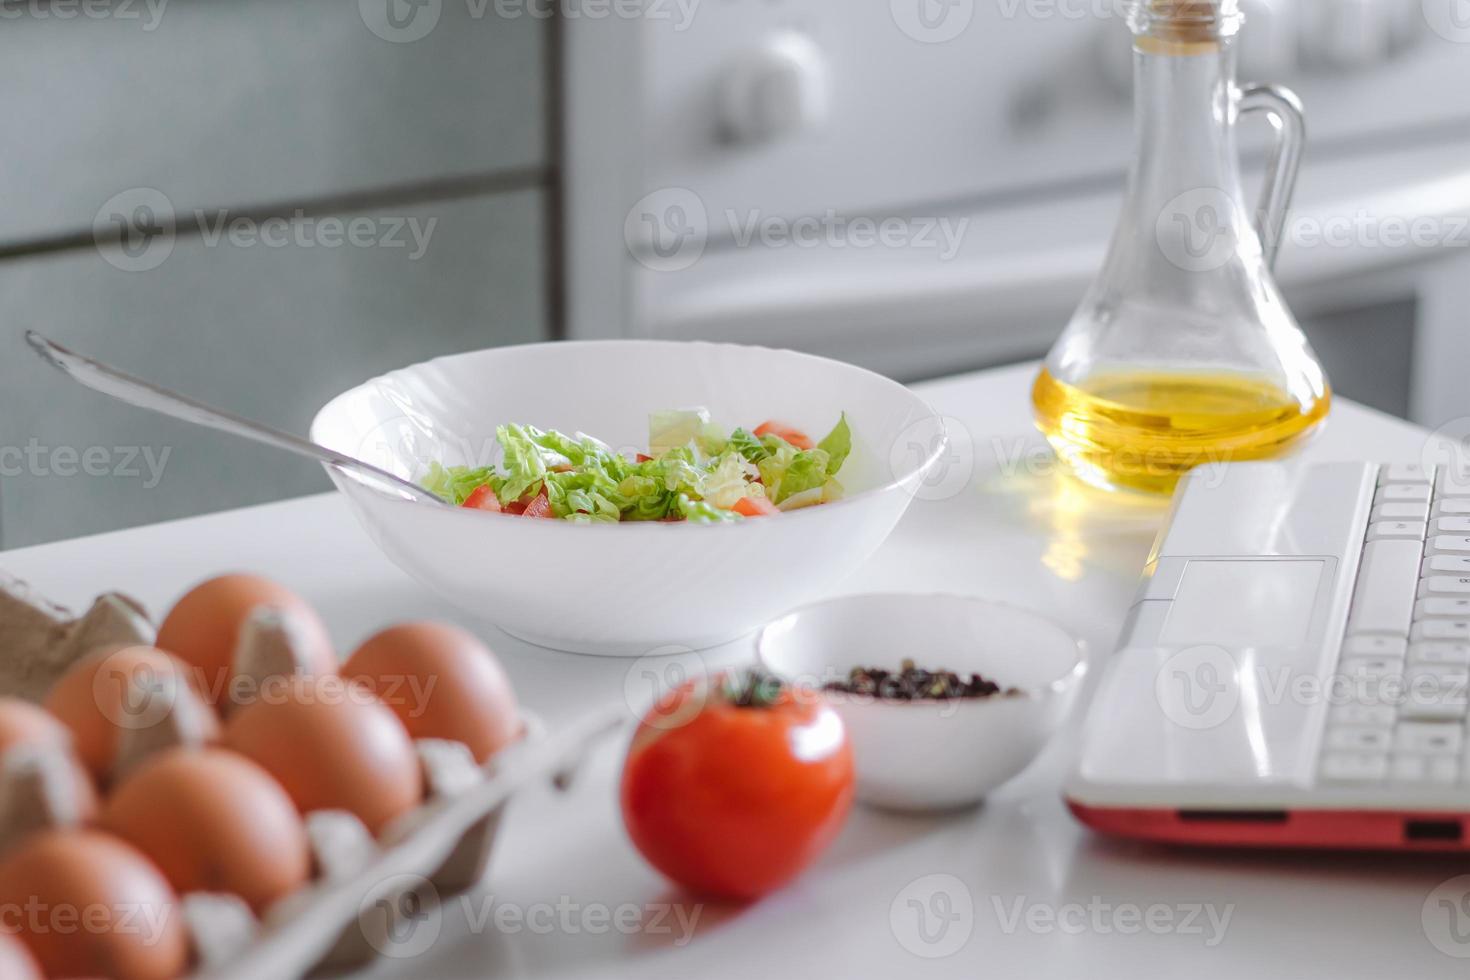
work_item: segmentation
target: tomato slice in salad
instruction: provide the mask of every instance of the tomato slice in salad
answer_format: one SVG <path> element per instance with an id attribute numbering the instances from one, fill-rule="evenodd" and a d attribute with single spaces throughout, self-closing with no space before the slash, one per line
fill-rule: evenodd
<path id="1" fill-rule="evenodd" d="M 815 444 L 808 435 L 793 426 L 774 420 L 767 420 L 753 430 L 753 434 L 758 437 L 773 434 L 784 440 L 799 450 L 808 450 L 814 448 Z"/>
<path id="2" fill-rule="evenodd" d="M 779 508 L 766 497 L 741 497 L 731 509 L 735 512 L 747 517 L 767 516 L 780 513 Z"/>
<path id="3" fill-rule="evenodd" d="M 553 518 L 553 514 L 546 494 L 544 490 L 523 509 L 522 516 L 533 518 Z"/>
<path id="4" fill-rule="evenodd" d="M 464 508 L 477 509 L 492 512 L 502 512 L 497 496 L 489 484 L 477 488 L 468 495 L 462 505 Z"/>

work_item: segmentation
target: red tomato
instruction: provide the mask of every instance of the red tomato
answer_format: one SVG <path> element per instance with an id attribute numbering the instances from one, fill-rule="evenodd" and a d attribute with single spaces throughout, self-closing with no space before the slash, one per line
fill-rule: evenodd
<path id="1" fill-rule="evenodd" d="M 546 493 L 544 490 L 527 505 L 523 512 L 523 516 L 531 518 L 554 518 Z"/>
<path id="2" fill-rule="evenodd" d="M 494 491 L 489 484 L 477 488 L 469 494 L 462 505 L 466 508 L 477 509 L 493 512 L 500 512 L 502 509 Z"/>
<path id="3" fill-rule="evenodd" d="M 764 497 L 742 497 L 732 508 L 735 512 L 747 517 L 767 516 L 780 513 L 779 508 Z"/>
<path id="4" fill-rule="evenodd" d="M 753 434 L 758 437 L 773 434 L 784 440 L 796 448 L 803 450 L 812 449 L 815 444 L 804 432 L 792 426 L 773 420 L 768 420 L 756 428 Z"/>
<path id="5" fill-rule="evenodd" d="M 835 838 L 852 803 L 854 778 L 851 748 L 839 717 L 816 699 L 795 699 L 788 689 L 766 689 L 771 697 L 750 699 L 733 695 L 724 678 L 692 680 L 671 692 L 644 718 L 631 744 L 621 780 L 621 808 L 629 835 L 643 856 L 664 875 L 695 893 L 745 900 L 757 898 L 795 879 Z"/>
<path id="6" fill-rule="evenodd" d="M 648 454 L 638 453 L 635 456 L 635 462 L 640 463 L 650 461 L 654 458 Z"/>

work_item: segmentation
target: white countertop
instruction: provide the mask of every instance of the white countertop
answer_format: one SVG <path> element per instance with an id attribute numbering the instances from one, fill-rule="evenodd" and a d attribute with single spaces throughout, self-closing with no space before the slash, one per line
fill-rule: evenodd
<path id="1" fill-rule="evenodd" d="M 837 844 L 795 885 L 749 908 L 696 907 L 673 892 L 637 855 L 623 833 L 615 801 L 620 746 L 607 746 L 568 795 L 537 789 L 513 802 L 487 881 L 468 897 L 445 899 L 438 937 L 416 956 L 380 963 L 364 977 L 834 977 L 1132 977 L 1463 976 L 1465 966 L 1435 949 L 1420 921 L 1433 888 L 1470 866 L 1448 857 L 1184 852 L 1106 841 L 1075 824 L 1057 795 L 1071 745 L 1069 737 L 977 810 L 941 817 L 902 817 L 856 807 Z M 1029 421 L 1030 365 L 933 382 L 920 388 L 938 410 L 959 419 L 972 437 L 932 500 L 920 499 L 877 555 L 844 583 L 843 590 L 965 591 L 1030 606 L 1053 614 L 1105 655 L 1120 625 L 1163 509 L 1101 496 L 1055 476 Z M 192 582 L 227 569 L 249 569 L 280 579 L 316 603 L 344 650 L 391 620 L 459 616 L 382 558 L 336 496 L 318 496 L 0 554 L 0 566 L 65 604 L 84 606 L 97 592 L 120 587 L 159 611 Z M 485 624 L 470 624 L 503 657 L 524 702 L 554 725 L 591 706 L 624 700 L 630 661 L 552 653 L 517 642 Z M 1325 431 L 1306 451 L 1314 459 L 1417 460 L 1425 433 L 1409 425 L 1340 400 Z M 750 657 L 749 639 L 705 654 L 711 664 Z"/>

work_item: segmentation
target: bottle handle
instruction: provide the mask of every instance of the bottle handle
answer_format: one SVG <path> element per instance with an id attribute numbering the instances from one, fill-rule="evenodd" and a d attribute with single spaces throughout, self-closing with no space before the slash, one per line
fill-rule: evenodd
<path id="1" fill-rule="evenodd" d="M 1236 100 L 1238 113 L 1265 112 L 1275 132 L 1275 142 L 1268 161 L 1266 176 L 1256 215 L 1256 230 L 1261 242 L 1264 260 L 1268 269 L 1274 268 L 1297 178 L 1305 137 L 1305 119 L 1301 101 L 1295 93 L 1282 86 L 1254 84 L 1238 88 Z"/>

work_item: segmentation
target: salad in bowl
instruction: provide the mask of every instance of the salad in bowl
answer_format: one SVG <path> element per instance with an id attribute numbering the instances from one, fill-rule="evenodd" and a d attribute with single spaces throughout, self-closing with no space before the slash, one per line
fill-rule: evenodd
<path id="1" fill-rule="evenodd" d="M 658 411 L 650 415 L 647 451 L 625 452 L 583 433 L 572 435 L 521 424 L 499 424 L 495 435 L 503 457 L 499 466 L 446 466 L 435 460 L 421 481 L 426 488 L 460 506 L 484 511 L 581 523 L 640 521 L 730 522 L 814 506 L 840 498 L 843 491 L 837 477 L 853 446 L 845 413 L 818 443 L 793 426 L 770 420 L 749 430 L 739 427 L 729 432 L 711 422 L 708 409 Z"/>
<path id="2" fill-rule="evenodd" d="M 675 649 L 700 649 L 731 640 L 828 591 L 877 549 L 916 497 L 930 495 L 925 481 L 954 455 L 942 418 L 906 386 L 856 366 L 798 352 L 732 344 L 643 340 L 561 342 L 489 349 L 444 357 L 382 375 L 346 391 L 322 408 L 311 426 L 312 439 L 430 488 L 455 506 L 424 504 L 329 466 L 328 474 L 383 554 L 441 597 L 525 640 L 559 650 L 634 656 Z"/>

